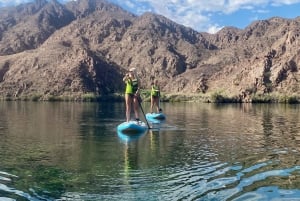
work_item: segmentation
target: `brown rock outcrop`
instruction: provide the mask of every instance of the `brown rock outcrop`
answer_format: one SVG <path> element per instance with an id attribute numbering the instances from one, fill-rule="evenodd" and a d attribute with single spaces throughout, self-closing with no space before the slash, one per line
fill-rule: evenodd
<path id="1" fill-rule="evenodd" d="M 55 1 L 37 0 L 33 3 L 24 4 L 10 8 L 0 8 L 0 93 L 2 97 L 8 96 L 17 97 L 35 94 L 43 96 L 72 95 L 79 96 L 84 93 L 107 94 L 123 90 L 122 77 L 127 68 L 136 67 L 144 88 L 150 88 L 151 77 L 156 77 L 161 85 L 163 91 L 168 93 L 177 92 L 193 94 L 210 93 L 221 91 L 230 96 L 240 97 L 241 100 L 248 101 L 252 94 L 264 94 L 274 92 L 292 94 L 299 92 L 299 40 L 300 18 L 291 19 L 273 18 L 266 20 L 255 21 L 243 30 L 232 27 L 226 27 L 215 34 L 201 33 L 173 22 L 163 16 L 147 13 L 139 17 L 103 0 L 83 0 L 73 1 L 63 5 Z"/>

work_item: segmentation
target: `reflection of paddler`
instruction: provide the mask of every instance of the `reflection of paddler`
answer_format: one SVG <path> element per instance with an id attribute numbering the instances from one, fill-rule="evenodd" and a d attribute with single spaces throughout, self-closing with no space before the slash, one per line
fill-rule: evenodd
<path id="1" fill-rule="evenodd" d="M 128 184 L 129 186 L 130 171 L 133 169 L 137 169 L 138 167 L 138 158 L 137 143 L 127 143 L 125 144 L 124 155 L 124 172 L 125 184 Z M 136 145 L 133 147 L 129 146 L 131 145 Z"/>
<path id="2" fill-rule="evenodd" d="M 159 131 L 150 130 L 150 146 L 152 151 L 155 151 L 157 148 L 157 146 L 159 138 L 158 135 L 159 137 Z"/>
<path id="3" fill-rule="evenodd" d="M 128 144 L 125 145 L 124 158 L 124 174 L 125 182 L 128 186 L 129 182 L 129 178 L 128 180 L 129 176 L 129 172 L 130 168 L 128 156 Z"/>

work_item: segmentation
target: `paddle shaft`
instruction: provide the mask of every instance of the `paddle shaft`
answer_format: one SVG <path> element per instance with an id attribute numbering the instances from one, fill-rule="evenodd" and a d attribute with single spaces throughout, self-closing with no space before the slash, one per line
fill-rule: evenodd
<path id="1" fill-rule="evenodd" d="M 142 112 L 146 121 L 148 128 L 151 129 L 145 115 L 143 108 L 139 99 L 138 97 L 137 100 L 138 102 Z"/>
<path id="2" fill-rule="evenodd" d="M 159 106 L 159 112 L 161 112 L 160 102 L 161 104 L 160 99 L 160 94 L 158 98 L 159 98 L 159 103 L 158 108 Z"/>

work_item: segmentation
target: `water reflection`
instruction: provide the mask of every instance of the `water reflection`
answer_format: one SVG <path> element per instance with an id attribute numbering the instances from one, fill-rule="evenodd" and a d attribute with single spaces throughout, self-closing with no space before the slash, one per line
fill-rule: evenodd
<path id="1" fill-rule="evenodd" d="M 117 133 L 122 142 L 126 144 L 130 142 L 138 140 L 141 136 L 145 135 L 148 131 L 138 133 L 134 134 L 129 134 L 123 133 L 119 131 L 117 131 Z"/>
<path id="2" fill-rule="evenodd" d="M 300 136 L 299 105 L 257 105 L 245 104 L 223 105 L 188 103 L 163 103 L 164 112 L 169 116 L 164 123 L 157 125 L 158 129 L 151 129 L 133 139 L 116 132 L 116 126 L 125 120 L 125 104 L 95 103 L 44 103 L 0 102 L 0 199 L 33 200 L 151 200 L 249 200 L 296 199 L 299 195 L 300 168 L 299 155 Z"/>

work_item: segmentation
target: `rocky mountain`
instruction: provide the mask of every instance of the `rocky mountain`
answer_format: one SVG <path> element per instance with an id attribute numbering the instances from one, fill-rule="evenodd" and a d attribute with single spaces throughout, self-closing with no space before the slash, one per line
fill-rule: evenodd
<path id="1" fill-rule="evenodd" d="M 232 27 L 226 27 L 215 34 L 201 33 L 187 27 L 177 24 L 163 16 L 147 13 L 141 16 L 136 16 L 104 0 L 82 0 L 72 1 L 66 4 L 61 4 L 56 1 L 37 0 L 32 3 L 23 4 L 15 7 L 0 8 L 0 96 L 15 98 L 29 96 L 36 96 L 45 99 L 50 96 L 70 96 L 79 98 L 84 94 L 105 95 L 123 91 L 124 87 L 122 80 L 125 71 L 130 68 L 135 67 L 142 82 L 142 87 L 148 89 L 153 78 L 158 79 L 164 93 L 195 94 L 210 94 L 217 93 L 243 101 L 251 101 L 252 95 L 266 95 L 270 94 L 295 95 L 300 91 L 298 66 L 300 61 L 299 50 L 299 40 L 300 18 L 286 19 L 275 17 L 267 20 L 255 21 L 243 30 Z"/>

